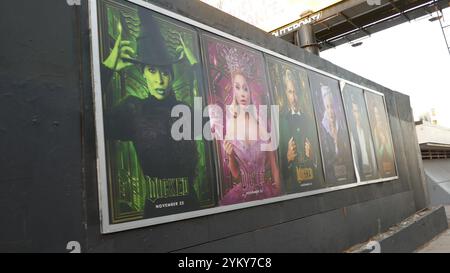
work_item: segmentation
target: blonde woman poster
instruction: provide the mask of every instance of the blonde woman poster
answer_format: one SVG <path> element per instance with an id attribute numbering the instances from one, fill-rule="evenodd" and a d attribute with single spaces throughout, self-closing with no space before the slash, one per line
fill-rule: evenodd
<path id="1" fill-rule="evenodd" d="M 217 106 L 222 113 L 221 118 L 211 118 L 211 129 L 214 136 L 217 155 L 217 166 L 220 184 L 220 204 L 225 205 L 240 203 L 274 197 L 280 195 L 280 178 L 277 157 L 277 151 L 265 151 L 263 145 L 271 141 L 269 137 L 270 127 L 269 116 L 262 118 L 263 114 L 261 106 L 270 104 L 263 57 L 261 53 L 228 41 L 208 35 L 202 35 L 203 48 L 206 61 L 209 86 L 209 93 L 208 104 Z"/>

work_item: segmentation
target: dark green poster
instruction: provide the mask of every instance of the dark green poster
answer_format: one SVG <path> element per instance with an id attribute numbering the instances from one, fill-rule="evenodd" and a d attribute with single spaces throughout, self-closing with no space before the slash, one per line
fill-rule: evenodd
<path id="1" fill-rule="evenodd" d="M 190 26 L 125 1 L 99 0 L 98 5 L 98 18 L 103 111 L 109 214 L 111 224 L 169 215 L 211 207 L 215 205 L 215 185 L 209 162 L 210 151 L 206 142 L 191 135 L 190 139 L 175 140 L 171 130 L 178 117 L 172 117 L 171 112 L 176 105 L 186 106 L 193 114 L 194 102 L 202 104 L 203 84 L 197 31 Z"/>
<path id="2" fill-rule="evenodd" d="M 379 178 L 378 169 L 375 154 L 368 114 L 363 91 L 362 89 L 348 84 L 345 84 L 343 91 L 344 104 L 347 116 L 350 134 L 350 138 L 354 153 L 353 152 L 354 158 L 361 181 L 373 180 Z"/>
<path id="3" fill-rule="evenodd" d="M 272 57 L 267 56 L 267 62 L 271 88 L 275 103 L 280 107 L 279 126 L 280 137 L 279 142 L 279 155 L 285 190 L 289 193 L 302 192 L 325 187 L 322 163 L 320 152 L 318 136 L 307 73 L 304 69 Z"/>
<path id="4" fill-rule="evenodd" d="M 380 176 L 383 178 L 393 177 L 397 175 L 396 172 L 395 158 L 389 124 L 388 116 L 386 110 L 383 96 L 367 91 L 365 91 L 365 95 L 370 123 L 371 127 L 377 161 L 378 163 Z"/>

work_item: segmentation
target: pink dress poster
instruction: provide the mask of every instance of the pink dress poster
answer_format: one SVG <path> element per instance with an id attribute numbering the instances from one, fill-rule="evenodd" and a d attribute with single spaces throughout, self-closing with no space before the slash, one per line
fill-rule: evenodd
<path id="1" fill-rule="evenodd" d="M 242 46 L 210 35 L 202 35 L 202 42 L 208 81 L 208 107 L 210 118 L 210 123 L 216 154 L 216 167 L 219 180 L 219 204 L 228 205 L 264 199 L 278 196 L 281 192 L 279 171 L 276 146 L 271 149 L 266 148 L 275 143 L 271 133 L 271 108 L 263 56 L 260 52 Z"/>

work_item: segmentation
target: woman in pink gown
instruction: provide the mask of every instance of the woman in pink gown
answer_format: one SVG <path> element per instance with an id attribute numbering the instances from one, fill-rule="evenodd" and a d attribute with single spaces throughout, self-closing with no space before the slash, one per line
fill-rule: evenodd
<path id="1" fill-rule="evenodd" d="M 266 127 L 258 122 L 253 113 L 246 108 L 252 103 L 250 89 L 245 76 L 237 70 L 232 75 L 232 82 L 233 102 L 231 108 L 233 112 L 230 118 L 227 119 L 227 135 L 223 143 L 223 147 L 225 152 L 225 164 L 228 168 L 232 176 L 233 186 L 225 194 L 221 200 L 221 205 L 226 205 L 258 200 L 278 196 L 280 193 L 280 186 L 279 169 L 277 163 L 275 151 L 265 151 L 261 146 L 269 142 L 261 139 L 267 139 L 268 132 Z"/>

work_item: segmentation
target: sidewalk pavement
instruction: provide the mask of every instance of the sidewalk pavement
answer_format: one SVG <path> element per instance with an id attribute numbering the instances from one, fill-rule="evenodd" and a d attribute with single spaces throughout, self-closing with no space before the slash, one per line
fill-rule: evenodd
<path id="1" fill-rule="evenodd" d="M 416 250 L 416 253 L 450 253 L 450 228 L 444 232 L 440 234 L 428 243 L 420 248 L 421 249 Z M 446 213 L 448 222 L 450 227 L 450 206 L 445 206 Z"/>

